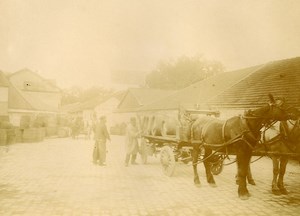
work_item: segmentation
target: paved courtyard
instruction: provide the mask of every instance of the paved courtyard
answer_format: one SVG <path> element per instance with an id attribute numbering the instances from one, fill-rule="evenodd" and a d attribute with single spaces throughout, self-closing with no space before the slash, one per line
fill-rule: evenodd
<path id="1" fill-rule="evenodd" d="M 295 216 L 300 214 L 300 168 L 298 163 L 292 162 L 288 164 L 285 180 L 289 195 L 271 195 L 272 165 L 270 159 L 264 158 L 252 164 L 253 175 L 257 185 L 248 187 L 252 197 L 248 201 L 243 201 L 238 198 L 234 177 L 236 168 L 235 164 L 225 167 L 221 174 L 215 177 L 218 186 L 212 189 L 205 181 L 203 165 L 198 166 L 202 187 L 194 187 L 192 165 L 178 162 L 174 176 L 168 177 L 162 174 L 159 157 L 150 157 L 146 165 L 141 164 L 134 166 L 124 167 L 124 137 L 112 136 L 112 143 L 108 143 L 107 167 L 96 166 L 92 162 L 93 141 L 80 138 L 74 141 L 70 138 L 48 139 L 41 143 L 25 143 L 11 145 L 6 153 L 6 148 L 0 147 L 0 215 L 109 215 L 171 215 L 198 215 L 202 216 L 235 215 L 257 215 L 261 216 L 268 215 L 284 215 Z"/>

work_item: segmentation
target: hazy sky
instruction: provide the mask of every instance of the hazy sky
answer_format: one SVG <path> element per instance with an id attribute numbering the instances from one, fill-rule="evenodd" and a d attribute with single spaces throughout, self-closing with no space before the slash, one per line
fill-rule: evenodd
<path id="1" fill-rule="evenodd" d="M 228 70 L 259 64 L 274 60 L 300 56 L 300 0 L 221 0 L 217 1 L 211 0 L 0 0 L 0 70 L 13 72 L 26 67 L 47 78 L 55 78 L 60 87 L 68 87 L 72 85 L 79 85 L 85 87 L 93 85 L 109 84 L 111 70 L 126 70 L 149 71 L 155 67 L 159 60 L 174 59 L 182 55 L 191 56 L 202 54 L 208 58 L 221 61 Z"/>

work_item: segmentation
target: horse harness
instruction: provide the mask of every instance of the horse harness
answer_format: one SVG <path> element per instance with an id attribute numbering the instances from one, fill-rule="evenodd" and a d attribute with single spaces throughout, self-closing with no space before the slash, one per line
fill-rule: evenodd
<path id="1" fill-rule="evenodd" d="M 283 134 L 281 133 L 269 140 L 266 140 L 265 133 L 269 128 L 265 129 L 263 132 L 263 139 L 261 142 L 261 143 L 264 147 L 265 151 L 268 152 L 270 151 L 270 145 L 273 145 L 279 142 L 283 143 L 291 153 L 296 153 L 296 147 L 291 144 L 292 141 L 289 140 L 289 136 L 295 129 L 300 127 L 300 123 L 298 119 L 294 124 L 290 122 L 290 123 L 293 127 L 289 132 L 288 127 L 288 126 L 282 122 L 283 128 L 282 126 L 283 132 Z"/>

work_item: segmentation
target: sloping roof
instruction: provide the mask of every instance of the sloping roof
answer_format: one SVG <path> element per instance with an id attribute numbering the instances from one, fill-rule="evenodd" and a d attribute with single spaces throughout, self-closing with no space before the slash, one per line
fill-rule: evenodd
<path id="1" fill-rule="evenodd" d="M 288 59 L 270 62 L 257 70 L 233 86 L 207 102 L 211 105 L 220 107 L 237 108 L 248 108 L 260 106 L 268 102 L 268 93 L 272 93 L 274 97 L 284 97 L 288 104 L 296 107 L 300 107 L 300 57 Z"/>
<path id="2" fill-rule="evenodd" d="M 51 93 L 48 93 L 46 98 L 45 99 L 45 95 L 34 94 L 30 92 L 28 95 L 26 92 L 20 90 L 10 83 L 9 86 L 9 108 L 12 109 L 37 110 L 36 111 L 58 112 L 58 107 L 52 106 L 51 103 L 46 103 L 51 100 Z"/>
<path id="3" fill-rule="evenodd" d="M 125 92 L 121 91 L 105 97 L 101 96 L 98 96 L 88 100 L 80 103 L 80 102 L 75 103 L 66 105 L 62 107 L 62 111 L 69 112 L 77 112 L 89 109 L 93 109 L 97 106 L 103 103 L 112 98 L 116 98 L 117 100 L 121 101 L 122 97 L 124 96 Z"/>
<path id="4" fill-rule="evenodd" d="M 256 66 L 234 71 L 221 73 L 214 76 L 198 82 L 187 87 L 174 93 L 155 102 L 151 104 L 141 107 L 139 111 L 162 110 L 173 110 L 177 109 L 181 106 L 188 108 L 196 108 L 195 105 L 198 108 L 203 107 L 206 101 L 219 94 L 253 72 L 260 68 L 262 66 L 258 65 L 260 66 Z"/>
<path id="5" fill-rule="evenodd" d="M 168 95 L 172 94 L 175 91 L 167 90 L 156 89 L 146 88 L 131 88 L 127 90 L 127 91 L 119 105 L 116 111 L 119 112 L 133 112 L 137 111 L 140 107 L 150 104 Z"/>
<path id="6" fill-rule="evenodd" d="M 9 85 L 9 83 L 5 75 L 1 70 L 0 73 L 0 87 L 8 87 Z"/>
<path id="7" fill-rule="evenodd" d="M 77 112 L 79 108 L 81 103 L 77 102 L 69 104 L 62 106 L 61 106 L 60 110 L 63 112 L 68 112 L 72 113 L 73 112 Z"/>
<path id="8" fill-rule="evenodd" d="M 60 92 L 61 90 L 54 84 L 48 80 L 42 77 L 37 73 L 30 70 L 26 68 L 23 69 L 9 75 L 8 77 L 9 81 L 13 83 L 17 88 L 22 89 L 23 87 L 23 82 L 26 81 L 32 81 L 33 76 L 36 79 L 34 80 L 38 80 L 38 83 L 36 83 L 35 90 L 39 91 L 43 91 L 43 92 L 47 91 L 52 92 Z M 16 83 L 15 78 L 21 75 L 25 76 L 28 76 L 29 80 L 23 80 L 22 78 L 22 86 L 18 83 Z"/>

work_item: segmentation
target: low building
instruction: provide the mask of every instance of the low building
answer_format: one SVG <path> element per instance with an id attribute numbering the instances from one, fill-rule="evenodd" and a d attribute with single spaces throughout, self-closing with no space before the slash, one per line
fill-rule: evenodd
<path id="1" fill-rule="evenodd" d="M 8 117 L 8 95 L 9 83 L 3 72 L 0 71 L 0 119 L 7 119 Z"/>
<path id="2" fill-rule="evenodd" d="M 16 126 L 20 126 L 20 123 L 23 116 L 29 116 L 30 118 L 34 118 L 38 116 L 43 116 L 48 118 L 48 120 L 54 123 L 59 112 L 61 101 L 62 94 L 60 89 L 52 82 L 43 78 L 36 73 L 28 69 L 24 69 L 7 76 L 9 84 L 8 99 L 8 112 L 9 118 L 11 123 Z"/>

